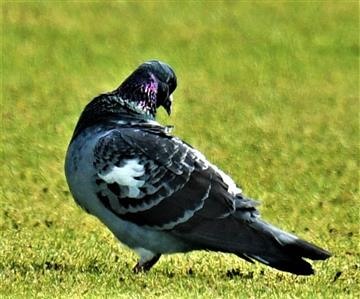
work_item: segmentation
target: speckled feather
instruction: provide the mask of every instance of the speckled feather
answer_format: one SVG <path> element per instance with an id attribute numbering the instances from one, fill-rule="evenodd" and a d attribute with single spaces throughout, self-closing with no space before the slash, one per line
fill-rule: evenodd
<path id="1" fill-rule="evenodd" d="M 180 140 L 164 133 L 164 128 L 160 126 L 153 126 L 150 131 L 137 126 L 130 128 L 120 126 L 100 139 L 95 149 L 95 167 L 99 173 L 106 172 L 114 166 L 121 166 L 120 162 L 126 159 L 138 159 L 140 164 L 144 166 L 145 173 L 137 179 L 145 181 L 144 185 L 140 188 L 140 193 L 134 198 L 128 198 L 125 186 L 119 186 L 115 188 L 97 177 L 96 182 L 99 186 L 100 200 L 109 208 L 120 217 L 138 224 L 156 228 L 169 227 L 169 222 L 176 223 L 176 219 L 181 219 L 185 213 L 203 205 L 206 200 L 206 209 L 203 213 L 215 218 L 234 212 L 236 206 L 242 209 L 241 203 L 235 204 L 243 198 L 241 197 L 230 196 L 220 174 L 201 156 L 199 157 L 196 151 Z M 246 210 L 254 209 L 255 203 L 250 205 L 251 201 L 247 200 Z"/>
<path id="2" fill-rule="evenodd" d="M 65 172 L 70 189 L 77 203 L 87 211 L 97 217 L 125 244 L 139 253 L 140 259 L 133 271 L 149 270 L 163 253 L 184 252 L 199 249 L 213 250 L 234 253 L 248 261 L 255 260 L 278 269 L 297 274 L 309 275 L 313 273 L 311 265 L 302 258 L 325 259 L 331 256 L 328 252 L 262 221 L 256 208 L 257 202 L 245 196 L 230 177 L 208 161 L 201 153 L 170 133 L 170 128 L 162 126 L 154 121 L 157 107 L 163 106 L 170 115 L 172 102 L 171 95 L 176 87 L 176 76 L 172 69 L 166 64 L 156 61 L 149 61 L 138 68 L 114 91 L 97 97 L 86 106 L 75 129 L 66 157 Z"/>

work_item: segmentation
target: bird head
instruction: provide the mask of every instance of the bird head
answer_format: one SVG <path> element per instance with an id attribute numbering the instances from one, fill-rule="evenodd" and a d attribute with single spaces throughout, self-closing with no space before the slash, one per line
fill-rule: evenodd
<path id="1" fill-rule="evenodd" d="M 128 105 L 131 108 L 137 112 L 145 114 L 149 114 L 153 117 L 155 117 L 156 109 L 162 105 L 169 115 L 171 114 L 172 98 L 172 92 L 176 89 L 177 83 L 176 75 L 170 66 L 163 62 L 155 60 L 150 60 L 140 65 L 114 92 L 118 94 Z"/>

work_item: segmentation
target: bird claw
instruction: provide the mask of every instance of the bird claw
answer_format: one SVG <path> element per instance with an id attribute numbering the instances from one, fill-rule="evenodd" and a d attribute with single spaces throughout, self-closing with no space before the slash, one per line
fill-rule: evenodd
<path id="1" fill-rule="evenodd" d="M 142 267 L 139 262 L 134 266 L 135 267 L 131 270 L 133 270 L 133 273 L 137 274 L 141 272 L 145 272 L 144 267 L 143 269 L 143 265 Z"/>
<path id="2" fill-rule="evenodd" d="M 141 264 L 140 262 L 139 262 L 135 265 L 133 269 L 133 273 L 137 274 L 143 272 L 148 272 L 152 267 L 159 259 L 160 258 L 160 254 L 157 255 L 152 258 L 152 259 Z"/>

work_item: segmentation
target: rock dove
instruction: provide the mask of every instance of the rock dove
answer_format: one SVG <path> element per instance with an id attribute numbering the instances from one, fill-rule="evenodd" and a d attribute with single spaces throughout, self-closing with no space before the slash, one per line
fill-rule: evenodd
<path id="1" fill-rule="evenodd" d="M 304 258 L 315 260 L 324 260 L 331 256 L 329 252 L 305 241 L 262 220 L 256 207 L 258 202 L 245 196 L 242 191 L 229 176 L 212 164 L 197 150 L 185 142 L 171 134 L 171 127 L 160 125 L 155 119 L 157 109 L 162 105 L 170 116 L 172 103 L 172 95 L 177 85 L 177 79 L 172 68 L 163 62 L 152 60 L 141 64 L 116 90 L 96 96 L 85 108 L 80 117 L 76 126 L 66 155 L 65 172 L 69 188 L 75 200 L 84 210 L 100 219 L 120 241 L 136 252 L 140 257 L 133 272 L 147 271 L 157 262 L 162 254 L 167 254 L 197 250 L 207 250 L 232 253 L 249 262 L 257 261 L 274 268 L 300 275 L 309 275 L 314 273 L 312 267 Z"/>

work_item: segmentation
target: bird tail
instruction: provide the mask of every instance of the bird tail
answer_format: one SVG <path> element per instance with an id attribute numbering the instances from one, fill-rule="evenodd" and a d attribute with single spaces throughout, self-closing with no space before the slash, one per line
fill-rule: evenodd
<path id="1" fill-rule="evenodd" d="M 315 245 L 301 239 L 296 236 L 286 232 L 258 218 L 253 219 L 250 221 L 245 221 L 243 217 L 227 217 L 216 220 L 203 218 L 199 221 L 188 223 L 185 225 L 179 225 L 172 233 L 181 239 L 187 241 L 191 246 L 191 250 L 198 249 L 203 249 L 233 253 L 250 262 L 255 260 L 273 268 L 299 275 L 309 275 L 314 274 L 311 264 L 304 259 L 319 260 L 324 260 L 332 256 L 329 252 Z"/>
<path id="2" fill-rule="evenodd" d="M 299 275 L 310 275 L 315 273 L 312 267 L 304 258 L 307 258 L 313 260 L 324 260 L 330 257 L 331 253 L 319 247 L 301 239 L 296 236 L 281 230 L 259 219 L 257 221 L 250 224 L 250 227 L 253 231 L 249 239 L 251 245 L 251 240 L 256 241 L 256 247 L 252 246 L 246 246 L 248 248 L 237 255 L 256 260 L 271 267 L 284 271 Z"/>

